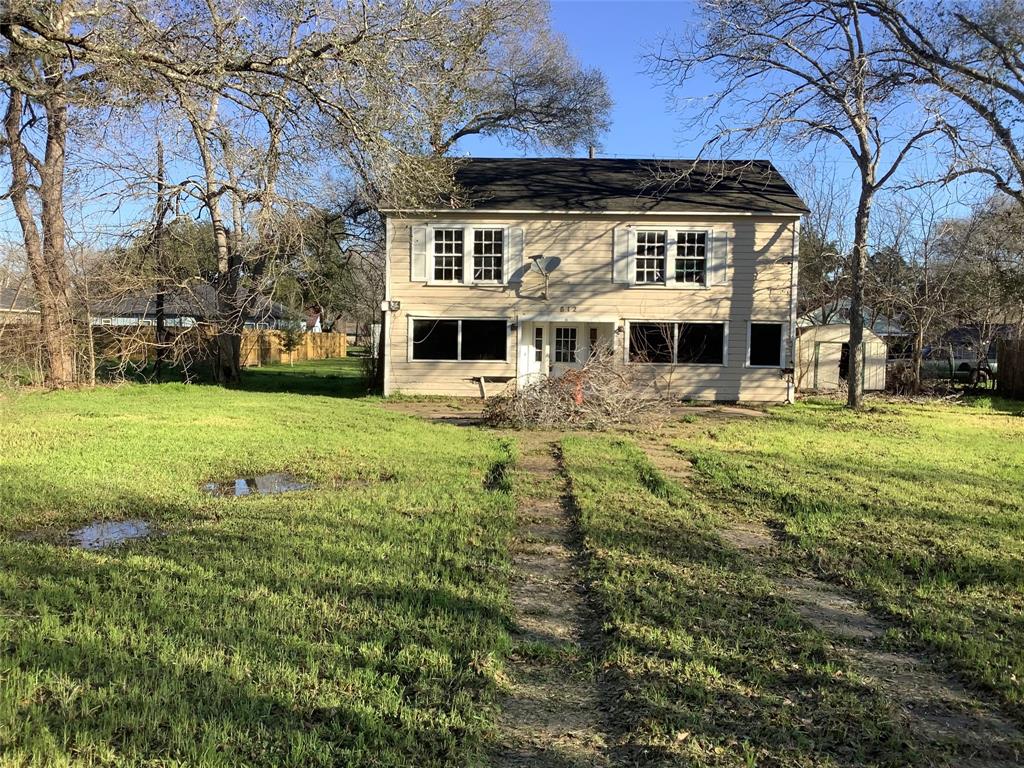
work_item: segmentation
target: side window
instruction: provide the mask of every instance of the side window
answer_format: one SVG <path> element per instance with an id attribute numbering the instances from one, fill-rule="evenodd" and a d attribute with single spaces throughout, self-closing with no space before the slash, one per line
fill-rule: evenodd
<path id="1" fill-rule="evenodd" d="M 474 229 L 473 234 L 473 280 L 481 282 L 501 282 L 503 274 L 504 246 L 504 231 L 500 229 Z"/>
<path id="2" fill-rule="evenodd" d="M 675 267 L 675 280 L 680 283 L 684 283 L 706 285 L 707 260 L 706 256 L 707 232 L 688 232 L 682 231 L 677 233 Z"/>
<path id="3" fill-rule="evenodd" d="M 440 281 L 462 282 L 463 278 L 464 235 L 463 229 L 434 229 L 433 256 L 433 280 Z"/>
<path id="4" fill-rule="evenodd" d="M 782 361 L 782 323 L 750 323 L 749 352 L 748 360 L 751 366 L 766 367 L 781 367 Z"/>
<path id="5" fill-rule="evenodd" d="M 666 240 L 666 233 L 662 231 L 641 231 L 636 232 L 636 268 L 635 283 L 640 284 L 660 284 L 665 282 Z"/>

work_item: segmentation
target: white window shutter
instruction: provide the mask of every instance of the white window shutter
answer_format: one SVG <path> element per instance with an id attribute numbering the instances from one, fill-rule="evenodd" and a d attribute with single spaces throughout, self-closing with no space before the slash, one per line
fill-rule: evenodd
<path id="1" fill-rule="evenodd" d="M 728 241 L 728 231 L 717 230 L 711 233 L 711 245 L 707 267 L 707 285 L 721 285 L 726 283 L 727 279 Z"/>
<path id="2" fill-rule="evenodd" d="M 522 283 L 524 278 L 523 264 L 524 260 L 524 230 L 520 227 L 512 227 L 507 230 L 508 234 L 508 250 L 503 272 L 505 283 Z"/>
<path id="3" fill-rule="evenodd" d="M 630 227 L 616 227 L 613 232 L 612 283 L 627 284 L 632 283 L 635 272 L 634 266 L 635 262 L 635 233 Z"/>
<path id="4" fill-rule="evenodd" d="M 410 279 L 414 282 L 427 282 L 427 226 L 412 226 L 410 234 Z"/>

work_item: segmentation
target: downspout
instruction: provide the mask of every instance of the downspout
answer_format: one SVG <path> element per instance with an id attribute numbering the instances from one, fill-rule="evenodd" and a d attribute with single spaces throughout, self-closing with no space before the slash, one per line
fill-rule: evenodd
<path id="1" fill-rule="evenodd" d="M 383 347 L 379 350 L 379 358 L 382 369 L 382 393 L 386 398 L 391 392 L 391 377 L 390 373 L 391 357 L 391 342 L 392 324 L 389 320 L 391 295 L 391 269 L 390 248 L 392 240 L 392 225 L 390 217 L 385 216 L 385 249 L 384 253 L 385 289 L 384 299 L 381 313 L 382 327 L 379 344 Z"/>

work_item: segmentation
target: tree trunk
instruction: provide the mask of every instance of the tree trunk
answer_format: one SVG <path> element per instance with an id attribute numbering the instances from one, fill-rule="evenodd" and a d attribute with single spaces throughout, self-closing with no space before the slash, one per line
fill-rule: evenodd
<path id="1" fill-rule="evenodd" d="M 918 331 L 915 337 L 912 362 L 914 375 L 912 387 L 913 394 L 919 394 L 922 387 L 922 370 L 923 360 L 924 330 L 922 326 Z"/>
<path id="2" fill-rule="evenodd" d="M 863 403 L 862 371 L 863 367 L 863 329 L 864 269 L 867 259 L 867 242 L 873 191 L 868 185 L 862 185 L 855 223 L 855 233 L 851 267 L 849 360 L 847 381 L 848 389 L 847 407 L 860 408 Z"/>
<path id="3" fill-rule="evenodd" d="M 22 142 L 24 95 L 11 87 L 4 124 L 11 164 L 11 185 L 9 195 L 23 234 L 23 244 L 40 311 L 40 333 L 45 369 L 45 381 L 51 387 L 64 387 L 75 382 L 74 345 L 74 329 L 69 287 L 70 275 L 65 257 L 65 225 L 63 215 L 64 146 L 66 138 L 66 104 L 61 97 L 52 97 L 46 101 L 47 121 L 46 153 L 39 169 L 40 214 L 38 226 L 30 199 L 29 150 Z"/>

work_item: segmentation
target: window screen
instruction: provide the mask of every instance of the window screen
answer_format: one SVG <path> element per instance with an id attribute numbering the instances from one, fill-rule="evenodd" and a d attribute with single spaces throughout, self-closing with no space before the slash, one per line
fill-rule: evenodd
<path id="1" fill-rule="evenodd" d="M 722 364 L 724 360 L 723 356 L 724 340 L 724 325 L 719 323 L 682 323 L 679 330 L 677 353 L 677 362 L 682 363 L 715 364 Z"/>
<path id="2" fill-rule="evenodd" d="M 502 361 L 506 359 L 507 345 L 507 326 L 505 320 L 462 320 L 462 337 L 461 360 L 493 360 Z"/>
<path id="3" fill-rule="evenodd" d="M 781 367 L 782 323 L 751 323 L 750 330 L 749 363 L 753 366 Z"/>
<path id="4" fill-rule="evenodd" d="M 630 323 L 630 361 L 637 362 L 672 363 L 672 342 L 674 330 L 674 323 Z"/>
<path id="5" fill-rule="evenodd" d="M 458 320 L 413 320 L 413 360 L 458 360 Z"/>

